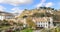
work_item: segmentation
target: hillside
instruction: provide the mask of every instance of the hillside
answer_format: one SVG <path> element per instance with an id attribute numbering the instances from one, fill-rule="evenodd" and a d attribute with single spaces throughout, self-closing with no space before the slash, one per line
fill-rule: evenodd
<path id="1" fill-rule="evenodd" d="M 54 21 L 56 21 L 54 20 L 60 21 L 60 11 L 53 9 L 55 8 L 45 7 L 40 7 L 37 9 L 38 8 L 30 10 L 25 9 L 21 14 L 19 17 L 20 18 L 33 17 L 53 17 Z"/>

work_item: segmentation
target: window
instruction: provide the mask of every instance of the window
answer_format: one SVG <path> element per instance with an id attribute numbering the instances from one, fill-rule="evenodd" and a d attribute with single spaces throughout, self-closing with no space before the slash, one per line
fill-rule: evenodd
<path id="1" fill-rule="evenodd" d="M 50 22 L 49 23 L 50 25 Z"/>
<path id="2" fill-rule="evenodd" d="M 40 25 L 39 26 L 40 28 Z"/>
<path id="3" fill-rule="evenodd" d="M 46 25 L 47 27 L 47 24 Z"/>
<path id="4" fill-rule="evenodd" d="M 42 25 L 41 26 L 42 28 Z"/>

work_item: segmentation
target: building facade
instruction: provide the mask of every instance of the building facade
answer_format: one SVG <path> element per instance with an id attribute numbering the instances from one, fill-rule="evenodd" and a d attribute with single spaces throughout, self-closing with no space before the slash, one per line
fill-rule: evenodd
<path id="1" fill-rule="evenodd" d="M 36 27 L 43 28 L 41 27 L 46 28 L 53 28 L 54 24 L 53 26 L 53 18 L 51 17 L 42 17 L 36 18 L 38 17 L 33 17 L 32 19 L 33 21 L 36 25 Z M 19 19 L 19 22 L 21 22 L 25 25 L 22 26 L 26 27 L 27 23 L 26 24 L 26 19 Z"/>
<path id="2" fill-rule="evenodd" d="M 9 19 L 11 19 L 15 17 L 14 14 L 6 12 L 0 11 L 0 20 Z"/>
<path id="3" fill-rule="evenodd" d="M 52 17 L 44 17 L 40 18 L 34 18 L 33 20 L 35 23 L 37 28 L 38 27 L 49 28 L 53 27 L 53 21 Z"/>

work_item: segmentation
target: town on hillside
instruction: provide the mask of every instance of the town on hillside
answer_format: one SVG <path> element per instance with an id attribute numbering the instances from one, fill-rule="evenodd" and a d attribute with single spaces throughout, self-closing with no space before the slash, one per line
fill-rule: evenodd
<path id="1" fill-rule="evenodd" d="M 37 32 L 35 31 L 40 32 L 60 32 L 60 10 L 54 9 L 56 8 L 46 7 L 38 7 L 40 8 L 30 9 L 32 10 L 25 9 L 22 13 L 18 14 L 16 13 L 12 13 L 1 11 L 0 12 L 0 32 L 26 32 L 24 31 L 29 32 Z"/>

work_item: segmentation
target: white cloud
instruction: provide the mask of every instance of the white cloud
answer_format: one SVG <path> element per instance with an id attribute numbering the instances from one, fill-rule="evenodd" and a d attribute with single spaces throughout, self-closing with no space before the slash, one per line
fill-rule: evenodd
<path id="1" fill-rule="evenodd" d="M 0 11 L 5 11 L 6 8 L 0 5 Z"/>
<path id="2" fill-rule="evenodd" d="M 37 8 L 38 8 L 42 6 L 49 7 L 53 6 L 55 4 L 52 2 L 44 3 L 47 1 L 45 0 L 40 0 L 42 1 L 38 4 L 34 6 Z"/>
<path id="3" fill-rule="evenodd" d="M 17 7 L 10 9 L 14 12 L 11 13 L 22 13 L 23 10 L 21 10 Z"/>
<path id="4" fill-rule="evenodd" d="M 36 7 L 40 7 L 43 6 L 46 0 L 41 0 L 41 2 L 40 3 L 36 5 Z"/>
<path id="5" fill-rule="evenodd" d="M 33 2 L 33 0 L 0 0 L 0 3 L 10 4 L 16 6 L 22 4 L 28 4 Z"/>
<path id="6" fill-rule="evenodd" d="M 47 7 L 50 7 L 54 5 L 52 2 L 49 2 L 48 4 L 47 2 L 45 6 Z"/>

